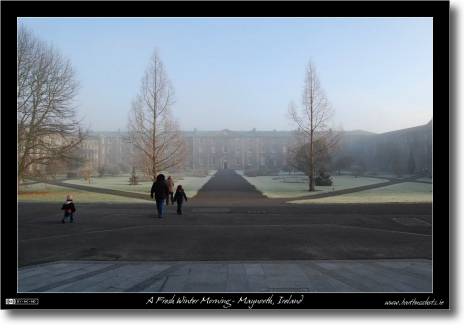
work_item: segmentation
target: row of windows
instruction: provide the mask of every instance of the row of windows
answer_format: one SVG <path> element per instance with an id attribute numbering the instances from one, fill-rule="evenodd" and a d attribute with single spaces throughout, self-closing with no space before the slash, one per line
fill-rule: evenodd
<path id="1" fill-rule="evenodd" d="M 214 143 L 221 142 L 221 140 L 218 138 L 210 138 L 210 143 Z M 234 141 L 230 138 L 222 138 L 222 144 L 223 143 L 229 143 L 230 141 Z M 206 138 L 198 138 L 199 143 L 202 144 L 206 142 L 205 139 Z M 273 138 L 271 138 L 271 142 L 272 144 L 277 143 L 277 140 Z M 247 142 L 250 143 L 252 143 L 253 138 L 247 138 Z M 264 143 L 265 142 L 265 138 L 259 138 L 260 142 Z M 240 142 L 240 138 L 235 138 L 235 142 L 238 143 Z"/>
<path id="2" fill-rule="evenodd" d="M 224 153 L 229 153 L 230 151 L 230 147 L 226 146 L 222 146 L 221 148 L 221 152 Z M 277 148 L 276 147 L 272 147 L 271 150 L 272 153 L 276 153 L 277 152 Z M 260 147 L 260 152 L 263 153 L 265 153 L 265 147 L 263 146 Z M 211 153 L 216 153 L 216 147 L 211 147 Z M 283 146 L 285 147 L 282 147 L 282 152 L 285 153 L 287 152 L 287 147 Z M 240 152 L 240 148 L 236 147 L 235 150 L 236 154 Z M 203 147 L 199 147 L 199 153 L 203 153 Z M 248 153 L 252 153 L 252 147 L 248 147 Z"/>
<path id="3" fill-rule="evenodd" d="M 249 164 L 247 165 L 251 165 L 253 164 L 253 160 L 251 157 L 247 157 L 246 162 Z M 217 158 L 213 157 L 211 158 L 210 159 L 210 164 L 212 165 L 216 165 L 216 159 Z M 260 162 L 261 165 L 265 165 L 266 163 L 266 159 L 265 157 L 261 157 Z M 235 162 L 236 165 L 240 165 L 241 163 L 241 159 L 238 157 L 236 157 Z M 203 158 L 199 158 L 199 165 L 204 165 L 205 160 Z M 277 160 L 275 159 L 274 159 L 272 160 L 271 161 L 274 166 L 278 165 L 277 164 Z M 188 162 L 185 163 L 188 164 Z"/>

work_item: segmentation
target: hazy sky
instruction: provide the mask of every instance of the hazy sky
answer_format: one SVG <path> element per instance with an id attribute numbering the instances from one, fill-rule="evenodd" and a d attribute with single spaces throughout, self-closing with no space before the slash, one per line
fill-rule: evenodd
<path id="1" fill-rule="evenodd" d="M 286 117 L 287 106 L 292 100 L 299 105 L 305 76 L 305 67 L 311 57 L 314 62 L 322 85 L 336 112 L 334 121 L 348 131 L 359 130 L 380 133 L 427 124 L 433 116 L 433 93 L 432 18 L 24 18 L 17 21 L 23 23 L 42 39 L 58 48 L 62 54 L 70 59 L 83 86 L 77 98 L 79 116 L 95 131 L 111 131 L 124 130 L 132 101 L 140 88 L 142 75 L 156 46 L 175 90 L 177 101 L 172 108 L 183 130 L 211 131 L 225 129 L 245 131 L 255 128 L 260 131 L 274 130 L 290 130 L 294 127 Z"/>

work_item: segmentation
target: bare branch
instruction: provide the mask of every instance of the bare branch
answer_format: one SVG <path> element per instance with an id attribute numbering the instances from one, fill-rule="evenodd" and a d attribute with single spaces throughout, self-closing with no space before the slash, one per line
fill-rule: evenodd
<path id="1" fill-rule="evenodd" d="M 76 119 L 76 108 L 72 103 L 80 88 L 80 83 L 77 79 L 77 75 L 69 60 L 61 55 L 59 51 L 38 38 L 22 24 L 18 28 L 17 51 L 17 126 L 18 136 L 17 140 L 18 170 L 18 191 L 20 181 L 28 174 L 59 164 L 64 166 L 71 165 L 84 160 L 80 152 L 83 141 L 88 137 L 88 130 L 81 125 L 82 121 Z"/>
<path id="2" fill-rule="evenodd" d="M 127 127 L 128 131 L 128 140 L 136 149 L 136 157 L 141 169 L 147 176 L 153 180 L 155 179 L 159 171 L 179 166 L 186 156 L 187 150 L 185 141 L 181 136 L 179 124 L 173 115 L 171 108 L 175 103 L 175 92 L 165 70 L 163 62 L 161 60 L 157 49 L 155 48 L 148 65 L 141 80 L 141 85 L 140 90 L 133 101 L 129 115 Z"/>
<path id="3" fill-rule="evenodd" d="M 293 133 L 295 141 L 288 145 L 288 153 L 286 156 L 286 163 L 292 167 L 304 172 L 310 178 L 309 187 L 310 192 L 315 190 L 314 184 L 315 174 L 319 169 L 324 169 L 330 162 L 331 158 L 337 154 L 340 150 L 338 146 L 343 133 L 341 127 L 336 129 L 331 126 L 331 122 L 335 114 L 335 111 L 328 100 L 324 91 L 321 86 L 314 62 L 310 59 L 305 70 L 305 77 L 301 100 L 302 107 L 299 113 L 295 104 L 292 100 L 287 110 L 287 117 L 297 128 Z"/>

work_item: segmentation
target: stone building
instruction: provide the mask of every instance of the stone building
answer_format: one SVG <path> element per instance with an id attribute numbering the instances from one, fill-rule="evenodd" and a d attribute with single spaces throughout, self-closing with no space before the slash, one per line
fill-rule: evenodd
<path id="1" fill-rule="evenodd" d="M 235 170 L 270 168 L 283 168 L 285 164 L 284 157 L 287 153 L 287 149 L 294 139 L 291 131 L 258 131 L 254 129 L 250 131 L 234 131 L 226 129 L 219 131 L 202 131 L 196 130 L 183 132 L 187 142 L 189 154 L 183 162 L 183 166 L 193 170 L 236 169 Z M 341 143 L 342 149 L 338 157 L 346 155 L 353 157 L 356 164 L 362 164 L 368 169 L 391 170 L 393 160 L 407 165 L 411 149 L 416 163 L 416 172 L 425 169 L 432 171 L 432 120 L 426 125 L 378 134 L 361 131 L 346 131 Z M 89 166 L 96 168 L 104 164 L 108 165 L 122 163 L 132 167 L 135 163 L 133 158 L 134 148 L 124 140 L 123 132 L 92 132 L 84 147 L 85 154 L 89 160 Z"/>
<path id="2" fill-rule="evenodd" d="M 88 163 L 88 167 L 97 168 L 103 165 L 115 165 L 119 163 L 123 163 L 129 166 L 132 166 L 134 161 L 133 156 L 134 150 L 131 144 L 124 140 L 124 134 L 119 131 L 111 132 L 102 132 L 92 131 L 89 138 L 84 145 L 84 153 L 89 161 Z"/>
<path id="3" fill-rule="evenodd" d="M 254 129 L 251 131 L 233 131 L 226 129 L 208 132 L 204 131 L 199 131 L 195 129 L 194 131 L 185 133 L 187 140 L 189 151 L 188 159 L 184 160 L 184 164 L 193 170 L 210 169 L 234 169 L 236 170 L 268 168 L 282 168 L 285 163 L 283 158 L 286 153 L 289 143 L 293 140 L 291 131 L 257 131 Z"/>
<path id="4" fill-rule="evenodd" d="M 432 173 L 433 165 L 433 158 L 432 154 L 433 146 L 433 120 L 431 120 L 425 125 L 404 129 L 378 134 L 365 134 L 363 135 L 347 133 L 342 140 L 342 151 L 338 156 L 352 156 L 357 164 L 364 165 L 367 170 L 377 169 L 378 170 L 391 170 L 394 163 L 401 163 L 407 166 L 409 160 L 411 149 L 413 154 L 416 167 L 416 172 L 423 170 L 427 170 Z"/>

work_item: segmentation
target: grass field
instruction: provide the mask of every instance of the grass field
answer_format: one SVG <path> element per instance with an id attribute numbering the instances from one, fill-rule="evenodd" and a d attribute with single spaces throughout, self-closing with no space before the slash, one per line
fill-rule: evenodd
<path id="1" fill-rule="evenodd" d="M 393 203 L 401 202 L 404 203 L 421 203 L 432 202 L 432 178 L 419 179 L 425 183 L 407 182 L 399 184 L 387 186 L 381 188 L 340 195 L 328 198 L 312 199 L 298 199 L 304 196 L 309 196 L 329 192 L 388 182 L 388 180 L 378 176 L 395 179 L 399 179 L 396 175 L 388 174 L 377 175 L 377 177 L 370 177 L 366 176 L 358 177 L 349 174 L 331 175 L 333 186 L 316 186 L 316 191 L 312 192 L 308 191 L 309 183 L 284 183 L 285 177 L 305 176 L 302 174 L 296 174 L 280 173 L 278 177 L 272 176 L 249 177 L 243 176 L 246 180 L 264 194 L 270 198 L 289 198 L 288 203 L 312 204 L 317 203 Z"/>
<path id="2" fill-rule="evenodd" d="M 312 203 L 393 203 L 397 202 L 418 203 L 432 202 L 432 178 L 421 179 L 422 183 L 414 182 L 408 182 L 365 191 L 325 198 L 309 200 L 302 197 L 330 191 L 334 191 L 374 184 L 385 183 L 387 179 L 376 177 L 357 177 L 347 174 L 339 175 L 335 174 L 331 176 L 333 182 L 333 186 L 316 186 L 316 192 L 308 192 L 308 183 L 292 183 L 286 182 L 285 178 L 292 177 L 303 177 L 303 174 L 294 174 L 282 173 L 277 176 L 246 177 L 242 171 L 238 171 L 249 183 L 253 185 L 266 196 L 270 198 L 288 198 L 288 203 L 297 204 Z M 90 203 L 138 203 L 147 201 L 118 196 L 71 189 L 54 184 L 34 183 L 26 186 L 22 185 L 18 197 L 18 202 L 55 202 L 59 203 L 66 200 L 66 194 L 73 194 L 75 202 Z M 152 182 L 141 182 L 137 185 L 129 185 L 129 174 L 120 176 L 108 176 L 100 178 L 92 178 L 90 183 L 82 179 L 65 180 L 65 183 L 87 186 L 95 188 L 110 189 L 129 192 L 149 195 Z M 184 187 L 188 197 L 192 198 L 203 185 L 213 176 L 215 172 L 210 172 L 210 176 L 202 177 L 183 177 L 183 179 L 174 179 L 176 186 L 180 184 Z M 398 178 L 393 175 L 385 174 L 381 177 Z"/>

